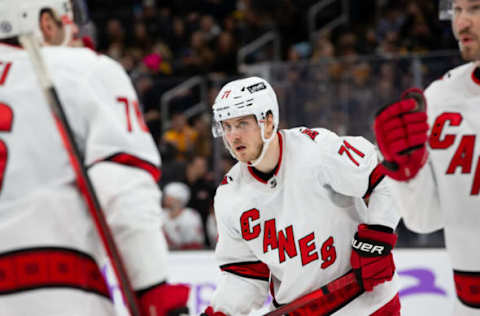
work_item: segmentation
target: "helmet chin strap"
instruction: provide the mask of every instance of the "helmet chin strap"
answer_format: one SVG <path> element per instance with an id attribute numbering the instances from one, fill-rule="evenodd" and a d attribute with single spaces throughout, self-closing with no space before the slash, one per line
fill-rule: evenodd
<path id="1" fill-rule="evenodd" d="M 64 34 L 65 34 L 63 42 L 59 45 L 62 46 L 67 46 L 70 41 L 71 41 L 72 37 L 73 29 L 71 25 L 67 24 L 63 26 L 64 28 Z"/>
<path id="2" fill-rule="evenodd" d="M 249 166 L 254 167 L 258 165 L 263 159 L 268 149 L 268 148 L 276 133 L 276 129 L 274 129 L 272 135 L 267 140 L 264 135 L 264 124 L 261 124 L 261 137 L 263 142 L 262 149 L 261 153 L 260 154 L 254 161 L 245 163 Z"/>

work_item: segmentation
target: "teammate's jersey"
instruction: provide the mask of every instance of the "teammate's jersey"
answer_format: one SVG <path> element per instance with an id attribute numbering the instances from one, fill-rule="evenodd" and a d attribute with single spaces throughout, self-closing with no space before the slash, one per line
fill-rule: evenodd
<path id="1" fill-rule="evenodd" d="M 179 215 L 173 218 L 170 217 L 170 210 L 166 209 L 162 212 L 162 222 L 167 241 L 171 249 L 198 249 L 204 247 L 204 236 L 202 223 L 200 215 L 196 210 L 189 208 L 185 208 Z"/>
<path id="2" fill-rule="evenodd" d="M 325 129 L 296 128 L 279 132 L 280 160 L 273 177 L 266 182 L 256 175 L 252 169 L 244 164 L 237 163 L 227 175 L 217 190 L 214 204 L 219 236 L 215 254 L 223 273 L 212 301 L 212 309 L 232 315 L 247 314 L 250 308 L 258 308 L 264 301 L 269 289 L 274 299 L 274 304 L 285 304 L 326 284 L 351 270 L 350 260 L 353 238 L 359 223 L 374 223 L 395 227 L 399 216 L 393 211 L 389 200 L 375 201 L 374 193 L 368 210 L 362 197 L 369 191 L 369 179 L 377 164 L 377 156 L 373 146 L 362 137 L 340 137 Z M 369 315 L 391 300 L 397 292 L 396 283 L 392 281 L 375 287 L 374 291 L 363 294 L 339 310 L 335 315 Z M 369 208 L 374 207 L 380 210 L 376 212 Z"/>
<path id="3" fill-rule="evenodd" d="M 75 184 L 75 175 L 51 113 L 27 53 L 19 48 L 0 44 L 0 276 L 0 294 L 17 293 L 10 295 L 0 295 L 0 309 L 4 315 L 27 315 L 29 308 L 43 315 L 103 315 L 98 303 L 108 310 L 100 300 L 107 302 L 108 291 L 98 274 L 100 270 L 96 266 L 102 259 L 101 244 L 85 204 Z M 147 287 L 165 279 L 166 244 L 159 229 L 160 197 L 154 178 L 158 177 L 160 160 L 153 141 L 142 120 L 135 92 L 127 76 L 119 64 L 88 49 L 53 47 L 41 49 L 50 73 L 87 166 L 130 277 L 134 289 Z"/>
<path id="4" fill-rule="evenodd" d="M 480 271 L 480 248 L 477 242 L 480 238 L 480 138 L 480 101 L 480 80 L 474 76 L 475 63 L 468 63 L 449 71 L 443 78 L 432 83 L 425 91 L 429 124 L 431 128 L 428 142 L 429 152 L 428 164 L 419 172 L 418 176 L 408 183 L 399 183 L 394 184 L 395 195 L 407 226 L 416 232 L 430 232 L 444 227 L 446 245 L 453 269 L 478 275 Z M 467 311 L 462 309 L 456 315 L 480 315 L 480 309 Z"/>

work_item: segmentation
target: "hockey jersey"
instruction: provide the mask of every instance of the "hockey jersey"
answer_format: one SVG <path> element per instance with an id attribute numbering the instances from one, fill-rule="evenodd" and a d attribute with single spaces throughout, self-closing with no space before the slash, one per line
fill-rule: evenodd
<path id="1" fill-rule="evenodd" d="M 269 291 L 276 306 L 287 303 L 324 285 L 348 272 L 351 268 L 350 261 L 352 239 L 359 223 L 374 223 L 395 227 L 400 218 L 392 207 L 386 181 L 376 187 L 380 193 L 371 195 L 368 209 L 363 199 L 378 182 L 379 178 L 374 176 L 377 164 L 377 156 L 373 145 L 361 137 L 339 137 L 326 129 L 309 129 L 304 127 L 279 131 L 280 160 L 272 178 L 266 182 L 257 176 L 251 168 L 238 162 L 226 176 L 216 193 L 214 204 L 218 230 L 218 242 L 216 248 L 216 257 L 222 270 L 221 277 L 212 301 L 213 309 L 231 315 L 246 315 L 251 308 L 257 308 L 262 305 Z M 392 299 L 398 291 L 394 280 L 375 287 L 374 292 L 364 293 L 339 310 L 335 315 L 369 315 Z"/>
<path id="2" fill-rule="evenodd" d="M 113 307 L 108 298 L 110 290 L 103 280 L 99 265 L 105 256 L 91 218 L 75 183 L 75 176 L 65 149 L 27 53 L 21 48 L 0 44 L 0 241 L 0 314 L 5 315 L 29 315 L 36 313 L 47 315 L 110 315 Z M 166 279 L 166 244 L 160 229 L 160 193 L 155 182 L 159 175 L 160 157 L 143 121 L 135 92 L 126 74 L 119 64 L 109 58 L 81 48 L 49 47 L 41 50 L 80 149 L 117 244 L 134 288 L 143 289 Z"/>
<path id="3" fill-rule="evenodd" d="M 199 249 L 204 248 L 204 237 L 202 221 L 198 211 L 187 207 L 183 209 L 179 215 L 172 218 L 170 215 L 171 210 L 164 209 L 162 213 L 162 224 L 170 249 Z"/>
<path id="4" fill-rule="evenodd" d="M 431 128 L 428 143 L 429 157 L 428 162 L 415 178 L 407 183 L 395 183 L 393 187 L 395 200 L 399 206 L 406 225 L 414 231 L 425 233 L 444 228 L 446 246 L 455 273 L 454 277 L 457 285 L 457 291 L 463 299 L 465 304 L 457 303 L 456 315 L 480 315 L 480 292 L 467 293 L 472 284 L 480 287 L 480 248 L 476 241 L 480 239 L 480 199 L 480 143 L 478 138 L 480 130 L 480 81 L 475 73 L 479 71 L 474 63 L 469 63 L 451 70 L 439 80 L 432 83 L 425 91 L 428 119 Z M 471 309 L 469 305 L 477 307 Z M 463 294 L 459 292 L 465 290 Z"/>

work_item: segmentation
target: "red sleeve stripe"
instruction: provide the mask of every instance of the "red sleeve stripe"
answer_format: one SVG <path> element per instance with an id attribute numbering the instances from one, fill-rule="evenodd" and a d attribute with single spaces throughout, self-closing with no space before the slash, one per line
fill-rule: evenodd
<path id="1" fill-rule="evenodd" d="M 109 161 L 117 163 L 128 166 L 142 169 L 148 172 L 154 179 L 157 183 L 160 179 L 161 175 L 161 171 L 158 167 L 153 164 L 149 162 L 132 155 L 125 153 L 117 153 L 106 158 L 100 161 Z"/>
<path id="2" fill-rule="evenodd" d="M 364 199 L 368 199 L 375 188 L 380 182 L 384 179 L 385 175 L 382 168 L 381 169 L 381 164 L 378 164 L 375 168 L 371 173 L 369 177 L 369 183 L 367 191 L 363 197 Z"/>
<path id="3" fill-rule="evenodd" d="M 462 271 L 454 270 L 454 279 L 457 295 L 460 301 L 464 304 L 472 308 L 480 309 L 480 272 Z"/>
<path id="4" fill-rule="evenodd" d="M 219 267 L 221 270 L 243 277 L 267 281 L 269 280 L 270 272 L 268 266 L 260 261 L 254 261 L 252 262 L 241 262 L 223 265 Z"/>

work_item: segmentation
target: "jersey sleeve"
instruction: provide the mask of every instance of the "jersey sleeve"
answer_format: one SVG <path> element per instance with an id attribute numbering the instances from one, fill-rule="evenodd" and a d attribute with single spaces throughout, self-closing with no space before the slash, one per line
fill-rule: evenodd
<path id="1" fill-rule="evenodd" d="M 407 182 L 399 182 L 395 181 L 392 186 L 394 200 L 407 227 L 412 230 L 419 233 L 429 233 L 444 227 L 444 216 L 440 204 L 438 191 L 431 164 L 427 163 L 420 171 L 415 178 Z"/>
<path id="2" fill-rule="evenodd" d="M 85 157 L 85 164 L 89 166 L 97 162 L 106 160 L 140 168 L 150 173 L 154 178 L 158 179 L 159 175 L 160 158 L 154 142 L 144 122 L 135 91 L 127 75 L 118 63 L 105 56 L 98 56 L 97 60 L 85 81 L 82 102 L 80 106 L 87 123 L 84 153 Z"/>
<path id="3" fill-rule="evenodd" d="M 393 187 L 395 181 L 381 174 L 381 179 L 377 179 L 376 183 L 370 182 L 370 187 L 372 190 L 368 197 L 368 206 L 366 224 L 381 225 L 390 227 L 395 230 L 400 220 L 399 208 L 395 204 L 393 200 Z M 371 173 L 375 178 L 375 173 L 378 167 Z"/>
<path id="4" fill-rule="evenodd" d="M 152 138 L 144 125 L 138 105 L 136 94 L 128 77 L 119 64 L 105 56 L 94 56 L 91 60 L 91 67 L 82 79 L 82 84 L 79 88 L 77 106 L 68 113 L 70 122 L 83 118 L 84 129 L 76 128 L 77 137 L 83 138 L 81 151 L 84 155 L 84 162 L 89 168 L 89 174 L 94 185 L 108 224 L 126 267 L 134 290 L 140 290 L 164 281 L 167 275 L 167 246 L 161 230 L 160 205 L 161 194 L 156 182 L 159 176 L 160 158 Z"/>
<path id="5" fill-rule="evenodd" d="M 373 145 L 363 137 L 339 137 L 330 131 L 324 142 L 318 145 L 321 159 L 319 161 L 320 165 L 319 168 L 322 172 L 321 176 L 325 177 L 334 190 L 344 195 L 356 197 L 363 197 L 367 192 L 369 188 L 369 179 L 371 175 L 378 163 L 377 154 Z"/>
<path id="6" fill-rule="evenodd" d="M 161 210 L 160 205 L 161 195 L 157 185 L 150 175 L 137 168 L 129 168 L 119 164 L 107 161 L 96 164 L 89 170 L 89 174 L 95 187 L 101 205 L 117 246 L 120 252 L 132 285 L 135 290 L 143 289 L 166 280 L 167 276 L 167 245 L 161 229 Z"/>
<path id="7" fill-rule="evenodd" d="M 217 191 L 214 205 L 218 228 L 218 241 L 215 252 L 216 259 L 220 266 L 221 272 L 220 279 L 212 298 L 211 305 L 215 311 L 219 311 L 229 315 L 246 315 L 252 310 L 260 308 L 266 300 L 268 293 L 268 282 L 270 273 L 268 267 L 256 258 L 242 239 L 240 233 L 239 228 L 233 224 L 233 218 L 229 216 L 232 211 L 228 204 L 223 202 Z"/>

